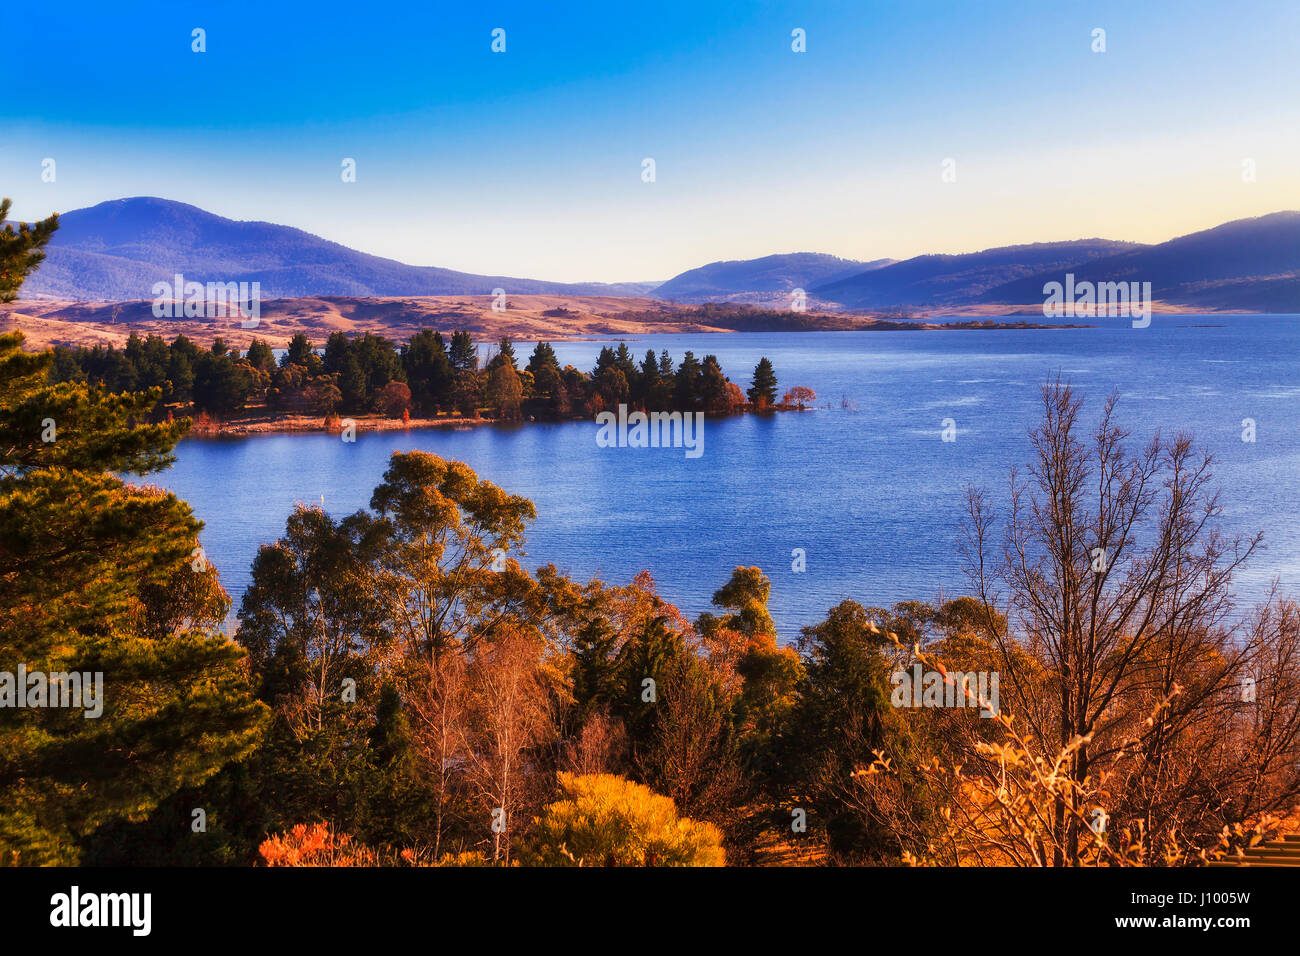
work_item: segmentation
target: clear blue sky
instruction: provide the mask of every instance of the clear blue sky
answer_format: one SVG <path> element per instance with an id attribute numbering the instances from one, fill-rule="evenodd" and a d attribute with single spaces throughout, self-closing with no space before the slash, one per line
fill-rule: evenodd
<path id="1" fill-rule="evenodd" d="M 0 190 L 24 219 L 136 194 L 183 200 L 226 216 L 287 223 L 360 249 L 413 263 L 560 280 L 654 280 L 715 259 L 813 250 L 861 259 L 966 251 L 1012 242 L 1099 236 L 1154 242 L 1233 218 L 1300 206 L 1300 4 L 1294 0 L 1066 2 L 655 2 L 611 4 L 419 3 L 97 3 L 4 4 L 0 25 L 10 65 L 0 96 Z M 357 183 L 341 183 L 340 162 L 357 160 Z M 206 29 L 207 53 L 190 52 L 194 27 Z M 807 53 L 791 52 L 791 29 L 806 30 Z M 506 29 L 506 54 L 489 50 L 495 27 Z M 1092 53 L 1092 29 L 1106 29 L 1107 52 Z M 56 160 L 57 182 L 41 182 L 41 161 Z M 641 162 L 655 159 L 657 182 L 641 182 Z M 957 182 L 940 181 L 946 158 L 956 159 Z M 1257 181 L 1242 182 L 1242 159 L 1255 160 Z"/>

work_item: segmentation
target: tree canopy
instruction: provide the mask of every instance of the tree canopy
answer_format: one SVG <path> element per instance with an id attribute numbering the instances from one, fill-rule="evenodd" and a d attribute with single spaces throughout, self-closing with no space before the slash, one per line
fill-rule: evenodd
<path id="1" fill-rule="evenodd" d="M 110 394 L 81 382 L 49 383 L 53 352 L 25 353 L 21 331 L 0 335 L 0 463 L 0 657 L 12 678 L 19 669 L 67 689 L 78 674 L 84 704 L 88 687 L 100 688 L 93 709 L 61 693 L 58 706 L 0 707 L 0 856 L 13 863 L 76 862 L 82 840 L 108 821 L 142 818 L 181 787 L 199 783 L 252 750 L 260 735 L 266 711 L 250 698 L 242 649 L 214 631 L 230 604 L 198 546 L 199 524 L 183 501 L 154 487 L 129 483 L 119 475 L 143 475 L 164 467 L 188 422 L 144 423 L 159 392 Z M 19 273 L 33 262 L 29 251 L 19 257 Z M 13 272 L 6 273 L 9 291 L 16 292 Z"/>

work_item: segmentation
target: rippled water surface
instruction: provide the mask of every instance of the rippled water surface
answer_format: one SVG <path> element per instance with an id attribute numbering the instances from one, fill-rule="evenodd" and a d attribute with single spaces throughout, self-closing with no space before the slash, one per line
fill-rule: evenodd
<path id="1" fill-rule="evenodd" d="M 1041 382 L 1058 370 L 1085 393 L 1090 414 L 1113 389 L 1121 394 L 1120 417 L 1142 439 L 1155 429 L 1191 431 L 1216 454 L 1229 531 L 1265 531 L 1267 548 L 1237 582 L 1242 598 L 1256 599 L 1276 576 L 1291 593 L 1300 593 L 1300 367 L 1300 317 L 1157 316 L 1146 330 L 1115 319 L 1096 329 L 672 335 L 626 339 L 639 360 L 647 349 L 717 355 L 724 371 L 744 388 L 760 355 L 772 359 L 782 390 L 798 383 L 813 388 L 824 406 L 810 412 L 706 421 L 703 457 L 688 460 L 681 449 L 601 449 L 594 422 L 359 434 L 355 445 L 325 434 L 272 435 L 236 440 L 186 439 L 179 447 L 177 464 L 157 480 L 187 500 L 206 525 L 201 542 L 238 604 L 258 545 L 276 539 L 296 501 L 320 504 L 337 517 L 366 505 L 393 450 L 421 449 L 467 462 L 483 477 L 535 501 L 539 515 L 528 536 L 526 566 L 552 562 L 576 576 L 624 583 L 643 568 L 652 571 L 664 596 L 694 616 L 737 564 L 758 564 L 773 580 L 772 611 L 785 639 L 845 597 L 876 605 L 961 592 L 964 581 L 955 547 L 966 484 L 981 485 L 1003 502 L 1009 466 L 1028 461 L 1027 429 L 1039 418 Z M 556 343 L 560 362 L 590 369 L 602 342 Z M 806 549 L 807 572 L 791 571 L 794 548 Z M 956 442 L 939 438 L 945 417 L 956 422 Z M 1256 442 L 1240 440 L 1245 417 L 1256 422 Z M 531 343 L 515 350 L 526 359 Z"/>

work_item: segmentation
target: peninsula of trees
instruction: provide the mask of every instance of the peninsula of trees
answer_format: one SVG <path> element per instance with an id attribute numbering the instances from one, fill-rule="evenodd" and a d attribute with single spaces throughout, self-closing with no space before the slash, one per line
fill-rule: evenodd
<path id="1" fill-rule="evenodd" d="M 622 404 L 645 411 L 698 411 L 717 416 L 809 405 L 816 397 L 807 387 L 795 386 L 779 399 L 776 373 L 768 359 L 761 358 L 745 391 L 725 375 L 716 357 L 686 351 L 679 364 L 666 351 L 648 350 L 638 363 L 625 343 L 604 347 L 589 373 L 560 363 L 550 343 L 540 341 L 522 366 L 510 337 L 502 337 L 483 362 L 468 331 L 455 331 L 449 338 L 425 328 L 403 345 L 371 333 L 352 338 L 335 331 L 319 353 L 304 334 L 295 335 L 278 358 L 268 343 L 255 339 L 243 354 L 220 338 L 205 349 L 180 334 L 169 343 L 159 336 L 131 336 L 124 347 L 54 348 L 51 374 L 55 382 L 84 383 L 121 394 L 156 388 L 160 396 L 150 414 L 159 420 L 174 412 L 220 421 L 260 414 L 275 417 L 312 416 L 325 421 L 341 415 L 436 420 L 448 416 L 499 421 L 585 419 Z"/>

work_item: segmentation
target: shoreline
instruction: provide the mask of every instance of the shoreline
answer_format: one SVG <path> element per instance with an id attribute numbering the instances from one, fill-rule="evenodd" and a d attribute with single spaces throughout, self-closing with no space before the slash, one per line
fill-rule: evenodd
<path id="1" fill-rule="evenodd" d="M 261 417 L 223 421 L 200 421 L 195 419 L 184 437 L 212 438 L 245 437 L 266 434 L 303 433 L 339 433 L 343 431 L 342 422 L 353 421 L 357 431 L 395 431 L 434 428 L 468 429 L 485 425 L 513 425 L 536 424 L 525 421 L 510 422 L 494 419 L 453 416 L 441 418 L 412 418 L 406 421 L 400 418 L 372 415 L 346 416 L 328 420 L 320 416 L 289 415 L 280 417 Z"/>
<path id="2" fill-rule="evenodd" d="M 596 423 L 592 419 L 582 418 L 505 420 L 479 417 L 450 416 L 437 418 L 412 418 L 408 420 L 371 414 L 362 414 L 325 420 L 322 416 L 290 415 L 274 417 L 263 416 L 225 421 L 200 421 L 195 418 L 183 438 L 221 439 L 297 433 L 318 433 L 337 434 L 343 432 L 343 422 L 354 422 L 357 432 L 367 431 L 378 432 L 421 430 L 435 428 L 466 430 L 486 426 L 516 428 L 534 425 L 553 425 L 574 422 Z M 747 415 L 813 411 L 817 406 L 777 406 L 762 414 L 749 409 L 718 417 L 733 418 Z"/>

